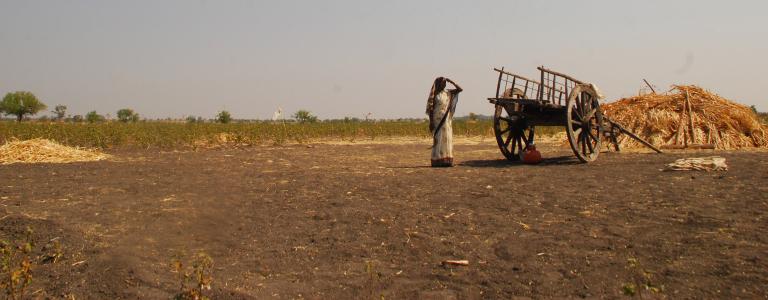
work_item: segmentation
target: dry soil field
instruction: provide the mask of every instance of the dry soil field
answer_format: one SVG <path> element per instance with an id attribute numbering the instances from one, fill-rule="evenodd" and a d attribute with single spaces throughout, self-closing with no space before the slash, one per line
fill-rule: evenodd
<path id="1" fill-rule="evenodd" d="M 537 167 L 503 162 L 494 144 L 457 145 L 457 168 L 429 169 L 427 144 L 334 145 L 322 144 L 211 150 L 192 152 L 116 151 L 114 160 L 89 163 L 0 166 L 0 236 L 17 240 L 28 226 L 35 230 L 36 256 L 46 242 L 57 237 L 63 247 L 63 258 L 55 264 L 36 264 L 33 269 L 34 281 L 28 292 L 34 298 L 73 296 L 77 299 L 167 299 L 179 290 L 179 281 L 168 265 L 175 254 L 203 251 L 213 257 L 213 283 L 208 295 L 215 299 L 418 299 L 494 299 L 572 297 L 622 297 L 627 294 L 657 298 L 768 298 L 768 152 L 717 152 L 727 158 L 731 170 L 719 173 L 661 172 L 663 165 L 679 157 L 703 154 L 603 154 L 595 164 L 579 164 L 566 149 L 543 147 L 547 161 Z M 467 259 L 470 266 L 442 266 L 442 260 Z"/>

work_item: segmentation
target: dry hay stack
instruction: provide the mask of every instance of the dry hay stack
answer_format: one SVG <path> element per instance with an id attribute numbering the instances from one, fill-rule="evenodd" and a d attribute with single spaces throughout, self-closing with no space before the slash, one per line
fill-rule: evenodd
<path id="1" fill-rule="evenodd" d="M 0 147 L 0 164 L 25 163 L 60 163 L 83 162 L 104 160 L 111 156 L 92 150 L 81 149 L 65 146 L 46 139 L 34 139 L 24 141 L 10 141 Z"/>
<path id="2" fill-rule="evenodd" d="M 713 144 L 716 149 L 738 149 L 750 147 L 768 147 L 768 129 L 761 124 L 756 115 L 750 108 L 728 100 L 697 86 L 675 85 L 671 91 L 676 93 L 658 94 L 650 94 L 627 98 L 602 106 L 605 115 L 656 146 L 683 145 L 686 138 L 688 144 Z M 622 134 L 618 142 L 622 148 L 640 148 L 644 146 Z M 693 125 L 691 129 L 689 116 L 685 107 L 686 92 L 691 105 Z M 693 131 L 694 139 L 690 139 Z"/>

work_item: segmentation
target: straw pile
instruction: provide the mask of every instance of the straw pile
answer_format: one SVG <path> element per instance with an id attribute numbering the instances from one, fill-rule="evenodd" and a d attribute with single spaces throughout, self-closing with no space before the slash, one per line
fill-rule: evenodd
<path id="1" fill-rule="evenodd" d="M 696 86 L 675 85 L 668 94 L 650 94 L 627 98 L 602 106 L 605 115 L 656 146 L 680 146 L 686 144 L 712 144 L 717 149 L 737 149 L 753 147 L 768 147 L 768 128 L 761 124 L 755 113 L 748 107 L 738 104 Z M 622 148 L 639 148 L 644 147 L 639 143 L 623 135 L 619 139 L 619 143 Z M 690 104 L 690 115 L 686 107 L 686 97 Z"/>
<path id="2" fill-rule="evenodd" d="M 34 139 L 24 141 L 11 141 L 0 147 L 0 164 L 25 163 L 60 163 L 83 162 L 104 160 L 111 156 L 92 150 L 81 149 L 65 146 L 46 139 Z"/>

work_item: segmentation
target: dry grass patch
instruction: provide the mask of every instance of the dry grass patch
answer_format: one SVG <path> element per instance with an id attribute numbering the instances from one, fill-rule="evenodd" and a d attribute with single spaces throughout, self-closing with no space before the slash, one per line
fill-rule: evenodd
<path id="1" fill-rule="evenodd" d="M 104 160 L 110 157 L 109 155 L 93 150 L 65 146 L 46 139 L 33 139 L 31 140 L 19 141 L 17 140 L 8 142 L 0 147 L 0 164 L 27 163 L 62 163 L 83 162 Z"/>
<path id="2" fill-rule="evenodd" d="M 714 144 L 717 149 L 737 149 L 757 147 L 768 147 L 768 137 L 765 126 L 760 121 L 754 111 L 748 107 L 731 101 L 697 86 L 675 85 L 670 93 L 642 95 L 623 99 L 603 106 L 604 113 L 611 118 L 655 145 L 681 145 L 686 137 L 691 144 L 691 136 L 698 143 Z M 644 146 L 626 136 L 619 139 L 621 148 L 639 148 Z M 689 117 L 685 103 L 689 99 L 691 112 Z"/>

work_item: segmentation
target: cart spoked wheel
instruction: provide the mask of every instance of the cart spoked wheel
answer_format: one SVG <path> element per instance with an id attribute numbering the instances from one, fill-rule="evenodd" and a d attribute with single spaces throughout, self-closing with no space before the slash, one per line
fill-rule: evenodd
<path id="1" fill-rule="evenodd" d="M 494 133 L 499 147 L 505 158 L 511 161 L 517 161 L 521 159 L 521 155 L 527 146 L 533 135 L 534 127 L 527 125 L 521 113 L 522 108 L 517 105 L 507 106 L 496 104 L 494 116 Z M 521 92 L 514 91 L 513 97 L 522 98 Z"/>
<path id="2" fill-rule="evenodd" d="M 567 101 L 567 123 L 566 127 L 568 140 L 573 151 L 577 158 L 583 162 L 591 162 L 597 159 L 601 146 L 601 140 L 603 133 L 603 118 L 596 93 L 591 89 L 580 86 L 576 86 L 571 93 Z"/>

